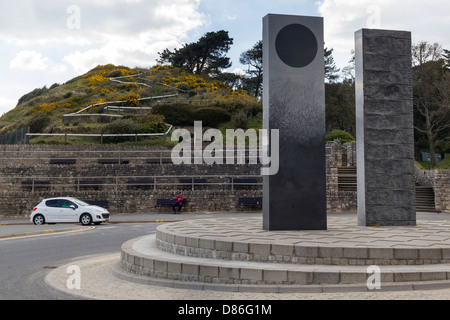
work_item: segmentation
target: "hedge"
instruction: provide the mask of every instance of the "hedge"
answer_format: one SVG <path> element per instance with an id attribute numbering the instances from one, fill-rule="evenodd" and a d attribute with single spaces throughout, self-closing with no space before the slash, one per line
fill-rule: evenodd
<path id="1" fill-rule="evenodd" d="M 193 126 L 194 121 L 202 121 L 204 126 L 217 127 L 221 124 L 231 120 L 231 116 L 229 112 L 222 108 L 218 107 L 200 107 L 187 104 L 178 103 L 174 104 L 159 105 L 153 108 L 153 113 L 156 114 L 163 115 L 167 123 L 178 126 L 185 125 Z"/>
<path id="2" fill-rule="evenodd" d="M 342 143 L 352 142 L 355 141 L 355 138 L 350 134 L 344 131 L 340 130 L 332 130 L 326 137 L 326 141 L 327 143 L 331 142 L 338 141 Z"/>

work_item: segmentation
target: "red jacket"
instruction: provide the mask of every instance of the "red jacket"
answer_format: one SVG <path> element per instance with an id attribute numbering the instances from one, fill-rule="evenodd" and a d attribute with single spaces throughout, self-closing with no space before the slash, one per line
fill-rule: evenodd
<path id="1" fill-rule="evenodd" d="M 177 203 L 181 203 L 184 202 L 184 197 L 181 195 L 179 195 L 175 197 L 175 199 Z"/>

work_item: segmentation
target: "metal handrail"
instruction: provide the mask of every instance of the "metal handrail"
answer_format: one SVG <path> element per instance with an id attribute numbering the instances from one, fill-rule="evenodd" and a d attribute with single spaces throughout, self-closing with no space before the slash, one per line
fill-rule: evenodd
<path id="1" fill-rule="evenodd" d="M 236 186 L 262 186 L 262 182 L 236 182 L 235 179 L 242 178 L 252 178 L 261 179 L 263 176 L 251 175 L 198 175 L 196 176 L 116 176 L 112 177 L 96 176 L 92 176 L 88 177 L 84 176 L 54 177 L 37 176 L 21 177 L 0 177 L 0 186 L 12 186 L 12 183 L 19 181 L 24 182 L 31 182 L 24 187 L 31 187 L 33 194 L 37 187 L 50 187 L 54 186 L 63 187 L 71 187 L 76 186 L 77 192 L 82 187 L 107 187 L 114 186 L 116 190 L 124 186 L 130 187 L 135 186 L 153 186 L 154 191 L 159 186 L 190 186 L 194 191 L 196 186 L 211 185 L 231 186 L 231 191 Z M 153 181 L 153 183 L 144 183 L 134 184 L 129 181 L 125 182 L 120 180 L 130 180 L 131 179 L 148 179 Z M 70 183 L 42 184 L 43 179 L 44 181 L 61 180 L 70 181 Z M 219 180 L 218 182 L 195 182 L 199 178 L 203 179 L 210 178 L 215 178 Z M 192 180 L 188 183 L 182 183 L 180 179 Z M 9 185 L 2 179 L 11 181 Z M 96 180 L 102 180 L 102 183 L 98 183 Z M 85 183 L 80 183 L 82 181 Z"/>

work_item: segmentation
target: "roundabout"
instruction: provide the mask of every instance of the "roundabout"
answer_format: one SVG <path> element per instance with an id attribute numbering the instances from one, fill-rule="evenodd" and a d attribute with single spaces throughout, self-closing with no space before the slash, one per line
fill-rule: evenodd
<path id="1" fill-rule="evenodd" d="M 240 218 L 206 219 L 177 222 L 158 226 L 156 234 L 133 239 L 123 244 L 121 253 L 89 259 L 74 263 L 82 269 L 82 285 L 80 291 L 67 290 L 64 280 L 68 278 L 63 267 L 53 270 L 47 277 L 47 283 L 68 293 L 95 299 L 136 299 L 141 300 L 176 299 L 371 299 L 448 299 L 450 288 L 450 248 L 449 221 L 422 220 L 415 227 L 358 227 L 354 218 L 342 217 L 330 217 L 327 231 L 304 231 L 270 232 L 261 229 L 261 218 L 247 218 L 244 223 Z M 379 266 L 379 288 L 369 289 L 368 281 L 374 274 L 367 271 L 374 266 Z"/>

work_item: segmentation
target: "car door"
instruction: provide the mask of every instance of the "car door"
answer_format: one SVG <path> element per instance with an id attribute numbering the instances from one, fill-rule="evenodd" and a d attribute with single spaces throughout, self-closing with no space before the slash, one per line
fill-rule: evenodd
<path id="1" fill-rule="evenodd" d="M 61 199 L 58 201 L 59 213 L 59 221 L 64 222 L 78 222 L 78 207 L 76 204 L 69 200 L 65 199 Z"/>
<path id="2" fill-rule="evenodd" d="M 46 223 L 47 222 L 58 222 L 59 216 L 58 200 L 56 199 L 52 199 L 54 200 L 48 200 L 45 202 L 45 206 L 42 213 L 44 215 Z"/>

